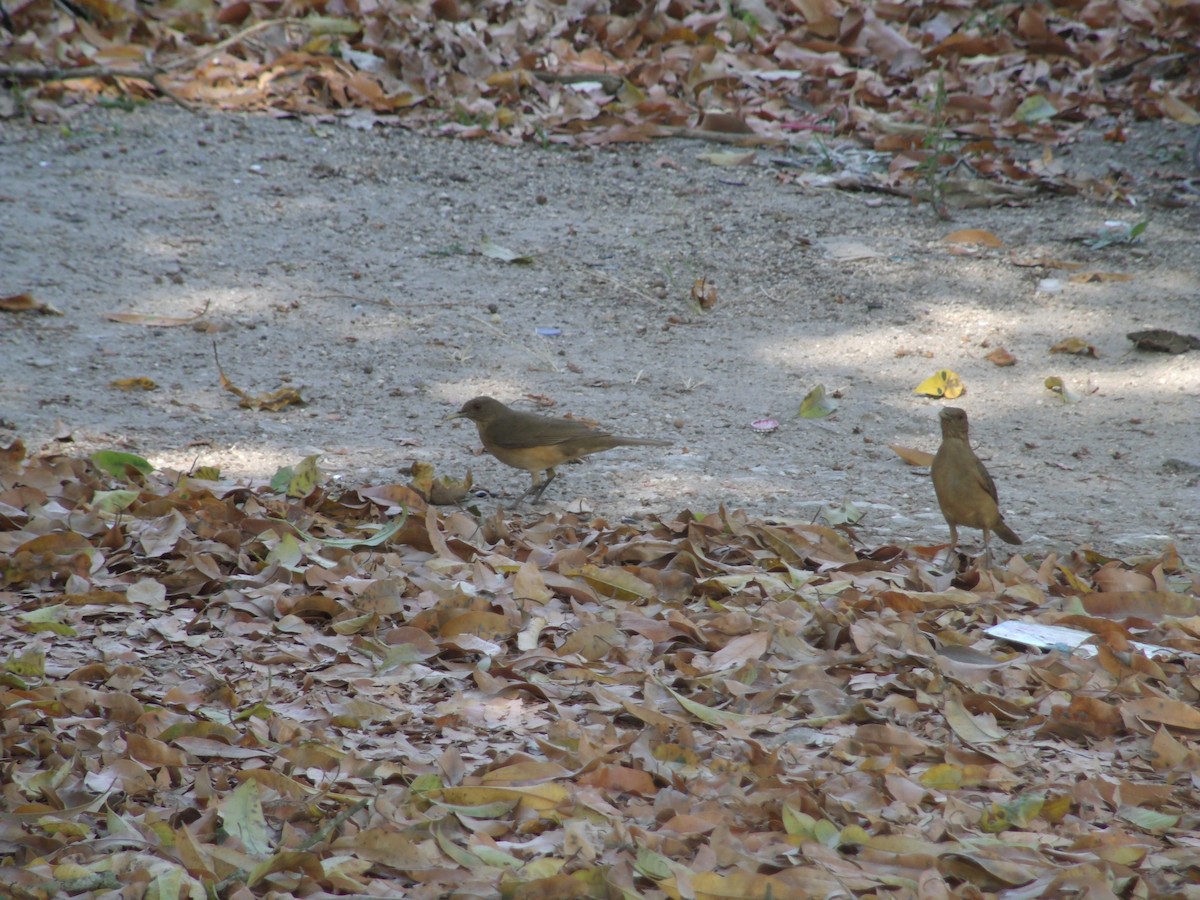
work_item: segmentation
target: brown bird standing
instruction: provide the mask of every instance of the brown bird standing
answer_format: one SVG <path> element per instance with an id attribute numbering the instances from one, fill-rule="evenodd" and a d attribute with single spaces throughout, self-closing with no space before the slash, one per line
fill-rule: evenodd
<path id="1" fill-rule="evenodd" d="M 531 486 L 517 499 L 517 504 L 532 495 L 536 503 L 554 478 L 556 466 L 587 455 L 624 445 L 669 446 L 669 442 L 620 436 L 594 429 L 576 420 L 548 417 L 512 409 L 490 397 L 480 396 L 466 402 L 460 410 L 447 418 L 467 418 L 474 422 L 485 449 L 504 464 L 529 471 L 532 478 Z M 544 472 L 547 476 L 543 481 L 539 475 Z"/>
<path id="2" fill-rule="evenodd" d="M 957 546 L 957 526 L 982 528 L 985 548 L 985 567 L 990 567 L 989 532 L 993 531 L 1007 543 L 1018 545 L 1023 541 L 1006 524 L 999 510 L 995 484 L 985 467 L 972 450 L 968 440 L 968 416 L 962 408 L 946 407 L 938 413 L 942 432 L 942 441 L 932 463 L 931 475 L 939 506 L 949 526 L 951 535 L 950 552 Z"/>

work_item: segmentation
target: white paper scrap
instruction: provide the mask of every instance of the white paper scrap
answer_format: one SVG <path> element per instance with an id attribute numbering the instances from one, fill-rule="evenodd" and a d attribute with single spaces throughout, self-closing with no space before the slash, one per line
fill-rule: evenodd
<path id="1" fill-rule="evenodd" d="M 1073 652 L 1086 657 L 1094 656 L 1098 650 L 1094 643 L 1084 643 L 1095 637 L 1091 632 L 1060 626 L 1021 622 L 1002 622 L 984 631 L 987 636 L 1041 649 L 1056 649 L 1066 652 Z M 1179 656 L 1179 652 L 1164 647 L 1136 642 L 1129 643 L 1149 658 Z"/>

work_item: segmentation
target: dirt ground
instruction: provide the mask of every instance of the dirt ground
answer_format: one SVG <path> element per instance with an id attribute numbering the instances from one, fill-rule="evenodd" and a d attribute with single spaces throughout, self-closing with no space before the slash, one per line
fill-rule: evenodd
<path id="1" fill-rule="evenodd" d="M 54 128 L 0 122 L 0 296 L 28 292 L 63 315 L 0 314 L 0 438 L 20 437 L 34 450 L 83 454 L 102 447 L 134 450 L 161 467 L 219 466 L 227 479 L 268 480 L 278 467 L 319 452 L 326 472 L 349 485 L 402 480 L 415 459 L 455 476 L 471 468 L 477 485 L 495 495 L 474 501 L 483 511 L 516 498 L 529 478 L 483 455 L 471 423 L 440 420 L 478 393 L 534 409 L 533 394 L 624 434 L 671 439 L 672 448 L 625 447 L 561 469 L 542 506 L 520 510 L 526 518 L 559 504 L 609 517 L 738 507 L 760 516 L 810 520 L 824 507 L 852 502 L 865 513 L 857 534 L 867 546 L 947 541 L 926 469 L 907 466 L 887 445 L 936 450 L 939 401 L 916 396 L 914 386 L 941 368 L 963 376 L 974 444 L 998 483 L 1002 506 L 1032 559 L 1085 546 L 1122 557 L 1176 543 L 1188 564 L 1200 565 L 1200 352 L 1172 355 L 1136 351 L 1125 333 L 1155 327 L 1200 334 L 1200 199 L 1187 151 L 1194 136 L 1173 124 L 1134 124 L 1125 145 L 1105 144 L 1102 124 L 1059 156 L 1068 168 L 1127 177 L 1138 206 L 1105 206 L 1080 197 L 1041 195 L 1025 206 L 959 210 L 950 223 L 901 197 L 840 191 L 826 184 L 827 169 L 871 165 L 869 153 L 834 144 L 822 151 L 759 150 L 750 166 L 716 166 L 701 156 L 728 148 L 688 140 L 595 149 L 507 148 L 385 129 L 154 108 L 88 111 Z M 308 405 L 276 413 L 244 411 L 218 384 L 213 341 L 229 379 L 251 393 L 298 386 Z M 1071 272 L 1015 264 L 1039 258 L 1076 261 L 1083 272 L 1126 273 L 1129 281 L 1070 283 Z M 838 412 L 822 421 L 796 417 L 803 396 L 820 383 L 839 399 Z M 182 327 L 147 327 L 105 320 L 112 311 L 186 317 L 208 308 L 201 320 Z M 1110 219 L 1131 223 L 1151 220 L 1138 242 L 1090 246 Z M 986 229 L 1005 243 L 994 249 L 949 244 L 944 235 L 962 228 Z M 1049 354 L 1051 344 L 1073 336 L 1095 346 L 1097 357 Z M 702 312 L 688 302 L 698 277 L 716 287 L 716 307 Z M 533 257 L 526 266 L 480 253 L 488 242 Z M 1066 405 L 1043 384 L 1058 374 L 1083 399 Z M 158 383 L 154 392 L 121 392 L 111 382 L 143 375 Z M 1000 345 L 1019 360 L 1003 369 L 984 358 Z M 777 418 L 779 430 L 760 435 L 750 423 Z M 1038 290 L 1042 279 L 1058 279 L 1060 291 Z"/>

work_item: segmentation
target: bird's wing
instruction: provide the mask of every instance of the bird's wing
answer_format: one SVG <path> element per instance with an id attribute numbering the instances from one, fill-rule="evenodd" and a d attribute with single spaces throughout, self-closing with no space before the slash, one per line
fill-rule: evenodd
<path id="1" fill-rule="evenodd" d="M 976 459 L 977 477 L 980 486 L 990 495 L 992 499 L 998 503 L 998 496 L 996 487 L 993 479 L 982 462 Z"/>
<path id="2" fill-rule="evenodd" d="M 599 436 L 604 434 L 593 429 L 582 423 L 570 420 L 549 418 L 529 413 L 519 413 L 514 416 L 504 434 L 496 434 L 494 430 L 490 436 L 494 445 L 507 449 L 524 449 L 561 444 L 585 436 Z"/>

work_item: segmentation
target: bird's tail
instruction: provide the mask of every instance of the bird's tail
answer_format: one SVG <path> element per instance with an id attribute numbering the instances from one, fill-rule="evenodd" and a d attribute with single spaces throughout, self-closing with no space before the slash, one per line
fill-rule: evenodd
<path id="1" fill-rule="evenodd" d="M 994 533 L 1007 543 L 1015 545 L 1019 545 L 1023 543 L 1021 538 L 1006 525 L 1002 520 L 994 528 Z"/>
<path id="2" fill-rule="evenodd" d="M 659 446 L 664 447 L 671 446 L 671 442 L 661 440 L 636 438 L 621 436 L 615 436 L 614 439 L 617 445 L 654 446 Z"/>

